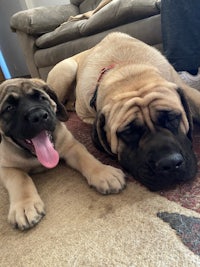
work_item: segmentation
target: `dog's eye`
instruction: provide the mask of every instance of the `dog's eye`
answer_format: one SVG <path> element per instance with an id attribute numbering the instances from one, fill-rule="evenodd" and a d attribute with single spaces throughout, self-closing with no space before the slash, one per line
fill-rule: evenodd
<path id="1" fill-rule="evenodd" d="M 2 108 L 2 113 L 10 112 L 16 109 L 17 105 L 18 105 L 19 99 L 15 97 L 12 95 L 10 95 L 5 102 Z"/>
<path id="2" fill-rule="evenodd" d="M 44 95 L 39 91 L 35 89 L 34 91 L 33 89 L 33 93 L 32 96 L 35 100 L 39 101 L 43 101 L 47 100 L 46 96 Z"/>
<path id="3" fill-rule="evenodd" d="M 40 101 L 44 101 L 48 99 L 44 96 L 44 95 L 40 95 L 39 98 Z"/>
<path id="4" fill-rule="evenodd" d="M 141 125 L 137 125 L 133 122 L 132 122 L 126 126 L 122 131 L 118 132 L 117 131 L 117 135 L 123 142 L 132 147 L 137 145 L 139 141 L 145 130 L 143 126 Z"/>
<path id="5" fill-rule="evenodd" d="M 159 114 L 157 122 L 159 126 L 166 128 L 171 131 L 175 133 L 176 133 L 179 127 L 181 119 L 181 114 L 169 111 L 160 111 Z"/>
<path id="6" fill-rule="evenodd" d="M 7 104 L 3 109 L 3 113 L 13 111 L 15 108 L 13 105 L 9 104 Z"/>

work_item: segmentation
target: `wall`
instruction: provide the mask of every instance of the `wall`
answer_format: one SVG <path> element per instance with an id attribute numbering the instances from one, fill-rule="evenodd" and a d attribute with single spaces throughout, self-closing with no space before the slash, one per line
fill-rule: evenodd
<path id="1" fill-rule="evenodd" d="M 12 15 L 16 12 L 22 10 L 26 8 L 25 4 L 22 1 L 18 0 L 0 0 L 0 16 L 1 20 L 0 27 L 0 48 L 2 52 L 4 58 L 11 75 L 11 77 L 16 77 L 23 76 L 29 74 L 26 65 L 24 56 L 16 35 L 16 34 L 11 31 L 10 27 L 10 23 L 9 23 L 11 15 Z"/>
<path id="2" fill-rule="evenodd" d="M 60 4 L 65 4 L 69 3 L 69 0 L 0 0 L 0 19 L 1 17 L 0 26 L 0 48 L 12 78 L 17 77 L 29 75 L 29 72 L 26 66 L 25 58 L 19 42 L 15 33 L 12 32 L 10 28 L 10 17 L 15 13 L 19 11 L 38 6 L 44 6 Z"/>

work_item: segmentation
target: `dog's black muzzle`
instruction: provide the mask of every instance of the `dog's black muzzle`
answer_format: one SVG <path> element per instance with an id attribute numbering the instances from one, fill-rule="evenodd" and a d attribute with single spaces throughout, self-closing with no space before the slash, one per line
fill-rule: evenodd
<path id="1" fill-rule="evenodd" d="M 52 111 L 50 109 L 42 107 L 36 107 L 29 109 L 24 115 L 24 122 L 25 126 L 27 129 L 26 135 L 27 137 L 25 138 L 32 138 L 43 130 L 54 131 L 56 123 L 56 118 Z"/>
<path id="2" fill-rule="evenodd" d="M 176 152 L 173 152 L 164 156 L 156 161 L 152 163 L 156 173 L 169 173 L 179 171 L 180 169 L 185 167 L 185 162 L 183 156 L 182 157 L 181 153 Z M 151 160 L 150 163 L 151 165 Z"/>
<path id="3" fill-rule="evenodd" d="M 197 171 L 197 163 L 196 158 L 193 151 L 191 142 L 184 134 L 180 134 L 176 136 L 172 135 L 173 134 L 167 135 L 166 133 L 158 132 L 159 133 L 150 134 L 146 136 L 142 141 L 138 142 L 137 146 L 131 144 L 131 142 L 125 143 L 123 148 L 120 154 L 120 158 L 119 160 L 122 166 L 136 179 L 151 190 L 156 191 L 160 190 L 167 189 L 177 184 L 188 181 L 192 180 L 195 176 Z"/>
<path id="4" fill-rule="evenodd" d="M 48 122 L 49 116 L 48 111 L 44 109 L 40 108 L 32 108 L 34 109 L 30 109 L 27 113 L 26 115 L 25 113 L 25 118 L 29 123 L 30 125 L 35 127 L 36 125 L 36 127 L 40 125 L 41 124 L 46 124 Z"/>
<path id="5" fill-rule="evenodd" d="M 48 101 L 43 101 L 42 103 L 38 103 L 38 101 L 33 100 L 28 98 L 23 98 L 23 100 L 18 104 L 16 112 L 12 113 L 12 117 L 8 120 L 9 122 L 5 127 L 5 134 L 15 139 L 30 139 L 34 137 L 42 131 L 45 130 L 51 132 L 55 131 L 56 124 L 57 118 L 56 120 L 56 115 Z"/>
<path id="6" fill-rule="evenodd" d="M 52 132 L 55 130 L 56 122 L 56 117 L 55 115 L 50 108 L 46 107 L 32 107 L 26 111 L 22 117 L 21 122 L 21 128 L 24 129 L 23 132 L 18 129 L 20 128 L 16 129 L 16 131 L 19 139 L 20 138 L 25 138 L 30 139 L 34 137 L 39 133 L 44 130 Z"/>

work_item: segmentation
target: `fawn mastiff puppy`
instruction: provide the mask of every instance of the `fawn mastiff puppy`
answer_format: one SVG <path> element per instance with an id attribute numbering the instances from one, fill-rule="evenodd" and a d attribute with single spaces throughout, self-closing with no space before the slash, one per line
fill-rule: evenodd
<path id="1" fill-rule="evenodd" d="M 60 62 L 50 71 L 47 81 L 56 92 L 60 101 L 67 102 L 71 97 L 75 88 L 76 101 L 75 106 L 78 115 L 84 122 L 93 123 L 93 138 L 98 147 L 117 157 L 122 166 L 131 173 L 134 177 L 151 190 L 157 190 L 164 189 L 182 182 L 189 181 L 194 178 L 197 170 L 197 162 L 192 147 L 192 117 L 200 123 L 200 93 L 196 90 L 183 83 L 174 69 L 159 51 L 144 43 L 123 33 L 111 33 L 93 48 Z"/>
<path id="2" fill-rule="evenodd" d="M 10 200 L 10 208 L 8 218 L 10 223 L 14 226 L 22 230 L 32 227 L 39 222 L 45 213 L 43 203 L 29 174 L 40 171 L 42 166 L 46 168 L 54 168 L 58 163 L 60 158 L 64 159 L 70 166 L 79 171 L 85 176 L 89 184 L 94 187 L 100 192 L 104 194 L 111 193 L 117 193 L 125 187 L 124 175 L 122 171 L 113 167 L 104 165 L 97 160 L 87 151 L 83 145 L 76 141 L 63 122 L 67 120 L 67 115 L 64 107 L 58 100 L 55 94 L 46 83 L 38 79 L 11 79 L 0 84 L 0 134 L 1 138 L 0 149 L 0 179 L 8 191 Z"/>

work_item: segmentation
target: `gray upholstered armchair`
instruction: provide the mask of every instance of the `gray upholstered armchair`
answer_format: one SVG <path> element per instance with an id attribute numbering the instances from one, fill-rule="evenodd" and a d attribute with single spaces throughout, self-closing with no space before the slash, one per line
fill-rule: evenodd
<path id="1" fill-rule="evenodd" d="M 84 19 L 75 21 L 68 21 L 69 17 L 78 15 L 96 8 L 101 0 L 71 0 L 70 4 L 48 7 L 40 7 L 19 12 L 13 15 L 10 22 L 12 30 L 16 32 L 25 55 L 28 68 L 32 77 L 39 77 L 45 80 L 49 71 L 55 64 L 64 59 L 89 48 L 93 46 L 109 33 L 115 31 L 119 31 L 127 33 L 149 44 L 162 49 L 162 44 L 160 20 L 160 0 L 113 0 L 102 8 L 88 19 Z"/>

